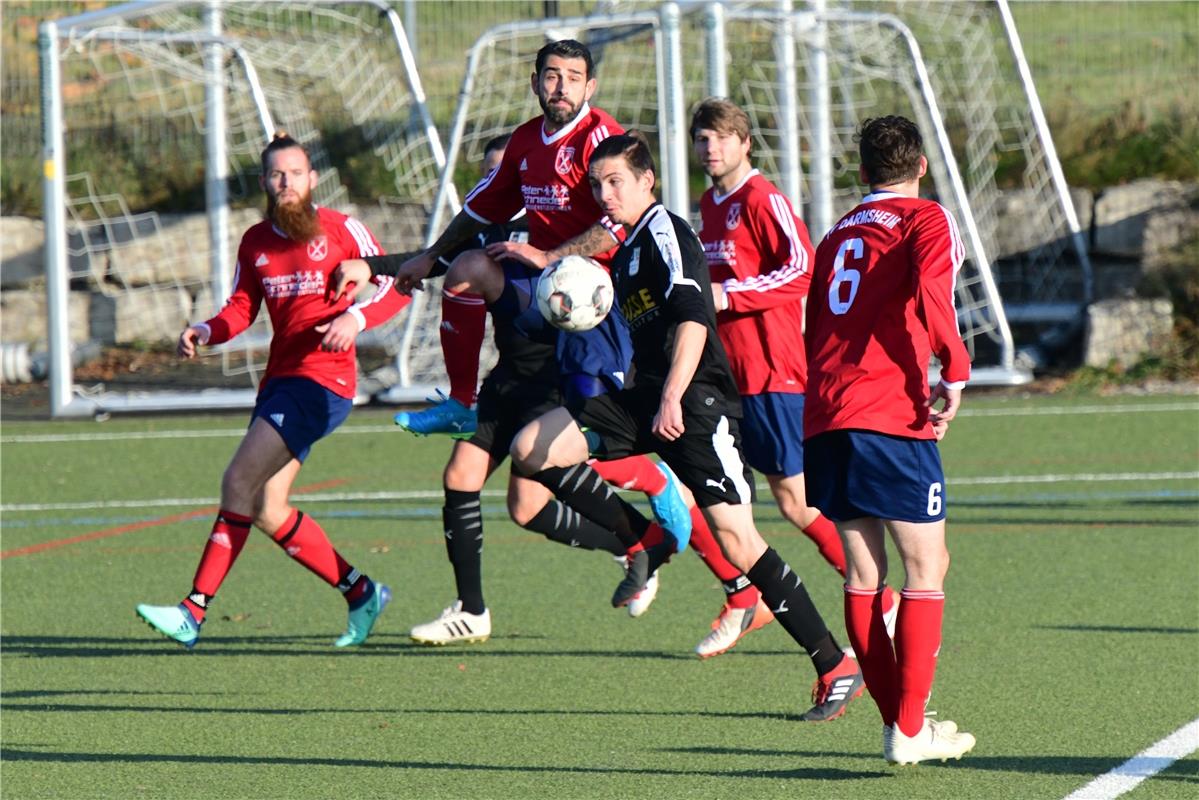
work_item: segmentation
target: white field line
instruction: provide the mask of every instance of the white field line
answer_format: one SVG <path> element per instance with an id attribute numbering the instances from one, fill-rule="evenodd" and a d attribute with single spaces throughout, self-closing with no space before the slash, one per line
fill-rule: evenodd
<path id="1" fill-rule="evenodd" d="M 1010 476 L 947 477 L 946 482 L 948 487 L 975 485 L 1046 484 L 1068 482 L 1108 482 L 1182 480 L 1199 480 L 1199 470 L 1189 472 L 1123 473 L 1088 473 Z"/>
<path id="2" fill-rule="evenodd" d="M 47 434 L 17 434 L 0 437 L 0 443 L 9 444 L 34 443 L 66 443 L 128 440 L 225 438 L 242 437 L 247 428 L 238 428 L 210 430 L 180 430 Z M 958 412 L 959 417 L 1054 416 L 1167 412 L 1190 412 L 1199 414 L 1199 404 L 1192 403 L 1138 404 L 1049 407 L 976 408 L 967 407 Z M 342 426 L 333 435 L 353 435 L 398 432 L 398 427 L 389 425 Z"/>
<path id="3" fill-rule="evenodd" d="M 988 476 L 984 477 L 949 479 L 946 483 L 951 487 L 962 485 L 997 485 L 1075 482 L 1105 482 L 1199 480 L 1199 472 L 1159 472 L 1155 473 L 1087 473 L 1067 475 Z M 152 508 L 186 506 L 201 507 L 218 504 L 218 497 L 200 498 L 161 498 L 126 500 L 84 501 L 36 504 L 0 504 L 0 512 L 90 510 L 111 508 Z M 441 490 L 314 493 L 299 495 L 305 503 L 327 502 L 439 500 L 444 496 Z M 482 497 L 504 497 L 506 490 L 484 490 Z M 758 491 L 766 491 L 760 485 Z"/>
<path id="4" fill-rule="evenodd" d="M 1053 407 L 973 408 L 969 406 L 968 396 L 957 416 L 1001 417 L 1006 416 L 1046 416 L 1137 413 L 1158 411 L 1165 412 L 1188 412 L 1199 413 L 1199 403 L 1125 404 Z"/>
<path id="5" fill-rule="evenodd" d="M 1111 800 L 1131 790 L 1145 780 L 1199 749 L 1199 719 L 1195 719 L 1114 769 L 1098 777 L 1086 785 L 1067 796 L 1064 800 Z"/>

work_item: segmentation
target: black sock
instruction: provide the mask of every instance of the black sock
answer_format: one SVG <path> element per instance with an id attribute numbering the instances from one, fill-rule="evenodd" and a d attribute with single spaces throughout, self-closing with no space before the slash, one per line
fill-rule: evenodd
<path id="1" fill-rule="evenodd" d="M 604 529 L 612 530 L 626 549 L 638 544 L 649 525 L 649 521 L 637 510 L 618 496 L 598 473 L 586 464 L 581 463 L 570 467 L 550 467 L 529 477 L 548 487 L 558 499 Z"/>
<path id="2" fill-rule="evenodd" d="M 780 624 L 809 655 L 818 674 L 823 675 L 837 666 L 843 658 L 843 653 L 831 635 L 800 579 L 772 548 L 768 548 L 747 573 L 749 580 L 761 591 L 763 598 Z"/>
<path id="3" fill-rule="evenodd" d="M 481 557 L 483 533 L 480 498 L 480 492 L 463 492 L 445 489 L 445 503 L 443 514 L 447 553 L 454 571 L 458 595 L 464 611 L 474 614 L 481 614 L 485 610 L 481 582 Z"/>
<path id="4" fill-rule="evenodd" d="M 559 501 L 555 499 L 550 501 L 531 519 L 522 527 L 544 535 L 548 539 L 559 543 L 588 550 L 603 550 L 615 555 L 625 555 L 626 549 L 612 531 L 606 530 Z"/>

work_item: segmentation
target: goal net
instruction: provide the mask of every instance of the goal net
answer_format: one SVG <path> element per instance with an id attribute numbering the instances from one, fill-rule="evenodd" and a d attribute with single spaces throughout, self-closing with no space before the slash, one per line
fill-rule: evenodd
<path id="1" fill-rule="evenodd" d="M 98 341 L 118 344 L 171 341 L 188 321 L 207 319 L 222 304 L 231 286 L 234 254 L 242 232 L 261 217 L 262 199 L 257 184 L 260 152 L 275 130 L 284 129 L 306 146 L 321 177 L 313 195 L 317 203 L 357 215 L 372 229 L 388 252 L 421 247 L 444 158 L 439 137 L 423 105 L 423 93 L 402 26 L 388 3 L 365 0 L 357 2 L 132 3 L 43 25 L 41 38 L 48 194 L 47 243 L 60 268 L 51 274 L 51 366 L 52 414 L 69 415 L 118 410 L 244 405 L 265 362 L 270 328 L 264 313 L 252 328 L 208 357 L 220 360 L 226 386 L 243 390 L 184 397 L 123 397 L 100 392 L 83 393 L 72 380 L 65 330 L 82 330 Z M 344 164 L 390 175 L 394 191 L 374 205 L 351 207 Z M 373 332 L 370 341 L 393 353 L 399 351 L 404 314 Z M 205 188 L 219 199 L 205 220 Z M 133 187 L 137 198 L 113 193 L 116 186 Z M 136 209 L 177 207 L 178 215 Z M 65 318 L 89 311 L 87 322 Z M 88 294 L 90 302 L 71 302 L 76 294 Z M 224 84 L 216 98 L 205 88 Z"/>

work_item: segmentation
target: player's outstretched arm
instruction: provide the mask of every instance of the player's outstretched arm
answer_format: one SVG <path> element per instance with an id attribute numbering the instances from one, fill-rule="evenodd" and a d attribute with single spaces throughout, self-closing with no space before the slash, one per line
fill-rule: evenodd
<path id="1" fill-rule="evenodd" d="M 594 256 L 610 250 L 619 242 L 615 237 L 611 228 L 607 226 L 601 221 L 580 234 L 552 249 L 546 253 L 547 263 L 551 263 L 570 255 Z"/>
<path id="2" fill-rule="evenodd" d="M 516 260 L 534 268 L 543 269 L 551 263 L 547 253 L 525 242 L 503 241 L 490 243 L 485 249 L 488 256 L 494 259 L 507 258 Z"/>
<path id="3" fill-rule="evenodd" d="M 366 284 L 372 276 L 372 268 L 365 259 L 348 259 L 339 263 L 330 275 L 326 298 L 327 302 L 335 302 L 347 293 L 353 293 L 357 288 Z"/>

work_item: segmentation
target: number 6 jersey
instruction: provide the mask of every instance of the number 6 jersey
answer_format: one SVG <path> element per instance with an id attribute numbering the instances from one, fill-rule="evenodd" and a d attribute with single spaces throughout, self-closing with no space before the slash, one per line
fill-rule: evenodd
<path id="1" fill-rule="evenodd" d="M 807 305 L 805 339 L 809 366 L 804 419 L 805 439 L 828 430 L 858 429 L 917 439 L 935 439 L 928 417 L 928 369 L 932 353 L 940 360 L 942 381 L 959 389 L 970 376 L 969 356 L 958 331 L 953 287 L 964 256 L 964 247 L 955 222 L 944 207 L 933 201 L 882 191 L 871 194 L 832 228 L 818 246 Z"/>

